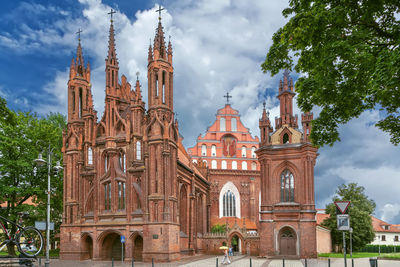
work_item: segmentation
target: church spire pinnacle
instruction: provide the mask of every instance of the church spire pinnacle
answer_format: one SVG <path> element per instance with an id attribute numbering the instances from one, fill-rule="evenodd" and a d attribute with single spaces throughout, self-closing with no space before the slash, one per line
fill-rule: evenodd
<path id="1" fill-rule="evenodd" d="M 108 13 L 111 17 L 110 22 L 109 35 L 108 48 L 108 52 L 106 60 L 105 59 L 106 65 L 106 87 L 109 88 L 113 88 L 115 89 L 119 87 L 118 84 L 118 71 L 119 69 L 117 56 L 115 42 L 115 37 L 113 23 L 112 15 L 116 13 L 112 8 L 111 11 Z"/>
<path id="2" fill-rule="evenodd" d="M 158 10 L 155 11 L 159 13 L 159 19 L 158 26 L 156 30 L 156 34 L 154 40 L 153 49 L 154 47 L 154 58 L 155 60 L 159 58 L 167 59 L 167 51 L 166 47 L 165 42 L 163 27 L 161 21 L 161 11 L 165 9 L 163 7 L 162 9 L 160 5 Z"/>

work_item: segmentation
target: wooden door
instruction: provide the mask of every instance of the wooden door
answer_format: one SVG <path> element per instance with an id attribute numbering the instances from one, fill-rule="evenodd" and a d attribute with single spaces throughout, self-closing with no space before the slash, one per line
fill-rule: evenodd
<path id="1" fill-rule="evenodd" d="M 288 228 L 281 230 L 280 239 L 280 254 L 283 255 L 296 255 L 296 237 L 294 231 Z"/>

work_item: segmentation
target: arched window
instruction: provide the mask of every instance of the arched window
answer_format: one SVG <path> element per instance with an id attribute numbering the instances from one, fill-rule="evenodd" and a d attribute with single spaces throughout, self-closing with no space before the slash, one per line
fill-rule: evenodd
<path id="1" fill-rule="evenodd" d="M 247 163 L 248 162 L 244 161 L 242 163 L 242 170 L 247 170 Z"/>
<path id="2" fill-rule="evenodd" d="M 227 169 L 227 163 L 224 159 L 221 163 L 221 169 Z"/>
<path id="3" fill-rule="evenodd" d="M 211 165 L 212 165 L 211 168 L 213 169 L 217 169 L 217 161 L 216 160 L 212 160 Z"/>
<path id="4" fill-rule="evenodd" d="M 220 131 L 226 131 L 225 122 L 225 118 L 220 118 Z"/>
<path id="5" fill-rule="evenodd" d="M 104 157 L 104 172 L 107 172 L 109 168 L 109 156 L 107 153 Z"/>
<path id="6" fill-rule="evenodd" d="M 237 122 L 236 118 L 232 118 L 231 121 L 231 131 L 237 131 Z"/>
<path id="7" fill-rule="evenodd" d="M 257 148 L 253 146 L 251 149 L 251 154 L 252 158 L 256 158 L 256 152 L 255 154 L 256 149 Z"/>
<path id="8" fill-rule="evenodd" d="M 211 147 L 211 156 L 216 156 L 216 147 L 217 146 L 213 145 Z"/>
<path id="9" fill-rule="evenodd" d="M 192 160 L 193 163 L 197 163 L 197 160 L 195 159 Z"/>
<path id="10" fill-rule="evenodd" d="M 289 143 L 289 136 L 286 132 L 283 136 L 283 144 Z"/>
<path id="11" fill-rule="evenodd" d="M 287 169 L 283 171 L 281 175 L 281 202 L 294 202 L 294 178 L 292 173 Z"/>
<path id="12" fill-rule="evenodd" d="M 208 166 L 208 162 L 205 160 L 203 160 L 203 163 L 207 166 Z"/>
<path id="13" fill-rule="evenodd" d="M 93 154 L 92 149 L 90 146 L 88 149 L 88 164 L 91 165 L 93 164 Z"/>
<path id="14" fill-rule="evenodd" d="M 232 169 L 236 170 L 237 168 L 237 162 L 236 161 L 232 161 Z"/>
<path id="15" fill-rule="evenodd" d="M 207 147 L 204 143 L 201 148 L 202 154 L 202 156 L 206 156 L 207 154 Z"/>
<path id="16" fill-rule="evenodd" d="M 242 146 L 242 157 L 245 158 L 247 153 L 246 152 L 246 147 L 244 146 Z"/>
<path id="17" fill-rule="evenodd" d="M 142 142 L 138 141 L 136 143 L 136 158 L 137 160 L 141 160 L 141 143 Z"/>
<path id="18" fill-rule="evenodd" d="M 125 209 L 125 183 L 123 182 L 118 182 L 118 209 L 121 210 Z"/>
<path id="19" fill-rule="evenodd" d="M 122 151 L 120 151 L 119 156 L 119 166 L 121 170 L 121 171 L 126 172 L 126 156 L 124 152 Z"/>
<path id="20" fill-rule="evenodd" d="M 236 217 L 240 218 L 240 196 L 239 192 L 237 188 L 233 183 L 229 181 L 222 188 L 220 192 L 219 199 L 219 217 Z"/>
<path id="21" fill-rule="evenodd" d="M 104 197 L 105 203 L 105 210 L 111 210 L 111 183 L 109 182 L 105 184 L 104 185 L 104 196 L 105 198 Z"/>
<path id="22" fill-rule="evenodd" d="M 257 169 L 257 165 L 256 162 L 252 162 L 251 167 L 252 170 L 256 170 Z"/>

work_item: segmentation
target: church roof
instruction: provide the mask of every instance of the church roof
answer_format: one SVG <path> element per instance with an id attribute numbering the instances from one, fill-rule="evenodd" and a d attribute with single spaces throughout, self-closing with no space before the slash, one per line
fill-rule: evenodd
<path id="1" fill-rule="evenodd" d="M 232 108 L 230 104 L 226 104 L 224 108 L 222 108 L 217 111 L 217 115 L 239 115 L 239 112 L 236 110 Z"/>

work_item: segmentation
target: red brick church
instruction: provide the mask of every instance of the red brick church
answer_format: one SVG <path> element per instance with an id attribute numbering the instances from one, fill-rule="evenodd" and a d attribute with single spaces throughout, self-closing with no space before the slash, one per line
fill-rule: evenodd
<path id="1" fill-rule="evenodd" d="M 298 127 L 298 117 L 293 115 L 292 103 L 294 95 L 293 83 L 286 71 L 279 87 L 280 115 L 276 120 L 274 132 L 264 106 L 259 123 L 261 139 L 252 136 L 241 120 L 239 112 L 228 103 L 217 112 L 216 119 L 203 136 L 199 135 L 195 146 L 186 150 L 183 146 L 174 112 L 173 81 L 173 52 L 171 42 L 166 43 L 160 18 L 152 46 L 148 50 L 148 97 L 146 110 L 139 79 L 132 87 L 124 75 L 120 76 L 112 19 L 109 31 L 108 52 L 105 62 L 106 85 L 105 108 L 100 120 L 93 106 L 89 64 L 85 65 L 81 44 L 79 40 L 76 57 L 71 62 L 68 86 L 68 126 L 63 138 L 64 172 L 64 210 L 61 231 L 61 245 L 60 258 L 67 259 L 119 260 L 123 248 L 126 259 L 166 261 L 178 260 L 183 254 L 220 253 L 219 248 L 222 244 L 232 245 L 237 252 L 272 257 L 316 257 L 316 227 L 314 197 L 314 166 L 318 150 L 310 144 L 308 138 L 311 128 L 312 114 L 302 114 L 302 132 Z M 210 231 L 217 225 L 223 225 L 223 231 Z M 121 238 L 125 238 L 125 243 L 121 244 Z"/>

